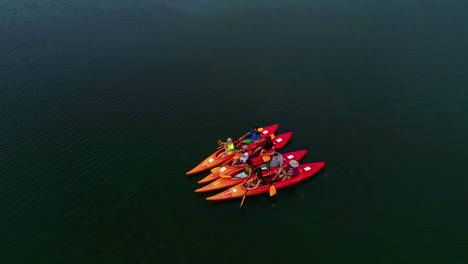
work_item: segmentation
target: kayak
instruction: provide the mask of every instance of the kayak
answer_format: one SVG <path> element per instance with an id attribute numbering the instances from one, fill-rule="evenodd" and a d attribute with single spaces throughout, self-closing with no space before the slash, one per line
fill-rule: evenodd
<path id="1" fill-rule="evenodd" d="M 198 182 L 199 184 L 206 183 L 210 181 L 212 181 L 220 177 L 220 175 L 229 175 L 229 174 L 237 172 L 243 169 L 243 167 L 235 166 L 231 166 L 227 164 L 221 167 L 218 171 L 212 172 L 207 176 Z M 284 147 L 289 141 L 291 138 L 293 134 L 293 132 L 289 132 L 287 133 L 281 134 L 277 136 L 272 140 L 274 144 L 274 148 L 276 149 L 280 149 Z M 255 167 L 264 163 L 263 158 L 259 156 L 256 157 L 251 159 L 252 162 Z"/>
<path id="2" fill-rule="evenodd" d="M 194 174 L 214 167 L 222 164 L 230 160 L 235 156 L 234 154 L 225 156 L 226 157 L 220 158 L 216 157 L 225 149 L 221 148 L 207 158 L 194 168 L 185 174 Z M 264 127 L 262 131 L 261 132 L 261 139 L 263 139 L 267 136 L 275 133 L 280 125 L 276 124 L 275 125 Z M 240 139 L 232 143 L 236 144 L 242 140 L 243 139 Z"/>
<path id="3" fill-rule="evenodd" d="M 210 174 L 198 182 L 199 184 L 204 183 L 215 180 L 215 179 L 219 178 L 221 174 L 226 175 L 240 171 L 244 168 L 243 167 L 226 165 L 223 165 L 218 171 L 210 173 Z M 275 150 L 276 149 L 280 149 L 284 147 L 289 141 L 291 138 L 293 134 L 293 132 L 289 132 L 287 133 L 281 134 L 274 137 L 273 141 Z M 251 159 L 252 162 L 254 166 L 257 166 L 264 163 L 264 162 L 261 156 L 257 156 L 257 157 Z"/>
<path id="4" fill-rule="evenodd" d="M 227 188 L 238 184 L 243 182 L 248 177 L 240 178 L 231 178 L 237 175 L 240 171 L 244 169 L 244 166 L 238 171 L 234 172 L 226 176 L 232 176 L 229 178 L 223 178 L 224 173 L 220 178 L 201 188 L 194 191 L 196 192 L 206 192 L 219 189 Z M 284 165 L 288 164 L 293 159 L 297 161 L 301 160 L 307 153 L 307 150 L 302 150 L 300 151 L 296 151 L 282 154 L 284 159 Z M 280 166 L 276 166 L 276 167 L 266 170 L 262 172 L 264 176 L 270 175 L 276 172 L 276 169 Z"/>
<path id="5" fill-rule="evenodd" d="M 207 197 L 206 200 L 216 201 L 235 198 L 240 198 L 244 196 L 244 195 L 249 196 L 269 192 L 270 186 L 269 184 L 264 186 L 259 187 L 255 189 L 250 190 L 246 193 L 247 189 L 243 185 L 243 183 L 241 183 L 213 196 Z M 325 166 L 325 162 L 317 162 L 315 163 L 309 163 L 298 166 L 300 171 L 299 175 L 286 180 L 277 182 L 273 184 L 277 190 L 294 184 L 308 178 L 317 172 Z"/>

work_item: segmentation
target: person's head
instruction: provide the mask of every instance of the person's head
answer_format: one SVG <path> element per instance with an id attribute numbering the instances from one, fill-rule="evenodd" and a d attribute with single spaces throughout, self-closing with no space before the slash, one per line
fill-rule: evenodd
<path id="1" fill-rule="evenodd" d="M 252 130 L 254 131 L 252 132 L 258 132 L 258 126 L 253 126 Z"/>
<path id="2" fill-rule="evenodd" d="M 246 163 L 246 167 L 253 167 L 253 164 L 251 160 L 250 159 L 245 162 Z"/>
<path id="3" fill-rule="evenodd" d="M 281 154 L 278 152 L 274 152 L 273 156 L 279 156 Z"/>
<path id="4" fill-rule="evenodd" d="M 232 143 L 232 139 L 231 138 L 227 138 L 227 142 L 230 143 Z"/>
<path id="5" fill-rule="evenodd" d="M 261 168 L 257 168 L 255 172 L 256 172 L 256 175 L 257 179 L 261 180 L 264 185 L 265 181 L 265 180 L 262 173 L 262 169 Z"/>
<path id="6" fill-rule="evenodd" d="M 291 160 L 289 163 L 289 165 L 293 168 L 297 168 L 299 166 L 299 162 L 295 160 Z"/>
<path id="7" fill-rule="evenodd" d="M 265 139 L 267 141 L 272 141 L 272 140 L 271 136 L 266 136 Z"/>

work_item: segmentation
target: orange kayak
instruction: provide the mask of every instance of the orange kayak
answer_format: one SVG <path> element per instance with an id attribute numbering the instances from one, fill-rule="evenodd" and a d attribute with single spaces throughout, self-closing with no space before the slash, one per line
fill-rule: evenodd
<path id="1" fill-rule="evenodd" d="M 207 158 L 194 168 L 185 174 L 194 174 L 214 167 L 222 164 L 230 160 L 234 157 L 234 154 L 226 156 L 222 158 L 217 157 L 220 153 L 224 151 L 225 150 L 221 148 Z M 267 136 L 275 133 L 280 125 L 276 124 L 275 125 L 264 127 L 262 131 L 261 132 L 261 139 L 263 139 Z M 242 139 L 240 139 L 236 141 L 233 143 L 236 144 Z"/>
<path id="2" fill-rule="evenodd" d="M 306 179 L 313 175 L 325 166 L 325 162 L 317 162 L 313 163 L 304 164 L 299 166 L 300 171 L 299 175 L 286 180 L 281 181 L 273 183 L 277 190 L 289 186 Z M 243 185 L 243 183 L 241 183 L 213 196 L 207 197 L 206 200 L 216 201 L 235 198 L 239 198 L 243 197 L 246 193 L 247 189 Z M 268 192 L 270 188 L 269 184 L 248 191 L 246 196 L 249 196 Z"/>
<path id="3" fill-rule="evenodd" d="M 239 171 L 236 172 L 229 174 L 230 178 L 224 178 L 222 177 L 201 188 L 194 191 L 197 192 L 206 192 L 219 189 L 227 188 L 238 184 L 243 182 L 247 177 L 241 178 L 231 178 L 236 176 Z M 282 154 L 284 159 L 284 164 L 288 164 L 293 159 L 297 161 L 301 160 L 307 153 L 307 150 L 302 150 L 300 151 L 296 151 Z M 266 176 L 276 172 L 277 166 L 268 170 L 263 170 L 263 175 Z"/>
<path id="4" fill-rule="evenodd" d="M 220 177 L 220 175 L 229 175 L 233 173 L 241 171 L 244 167 L 242 166 L 237 166 L 223 165 L 217 172 L 211 173 L 207 176 L 198 182 L 199 184 L 204 183 L 215 180 L 216 179 Z M 280 149 L 284 147 L 289 141 L 291 138 L 293 134 L 293 132 L 289 132 L 287 133 L 281 134 L 274 137 L 273 141 L 275 150 L 276 149 Z M 262 157 L 258 156 L 252 159 L 251 159 L 254 166 L 256 166 L 260 165 L 264 163 Z"/>

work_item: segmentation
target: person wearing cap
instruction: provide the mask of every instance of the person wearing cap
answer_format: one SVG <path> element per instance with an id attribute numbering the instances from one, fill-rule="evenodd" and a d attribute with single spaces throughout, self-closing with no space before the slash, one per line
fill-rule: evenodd
<path id="1" fill-rule="evenodd" d="M 231 138 L 228 138 L 226 142 L 222 142 L 223 146 L 225 150 L 226 151 L 221 152 L 218 156 L 218 158 L 222 158 L 226 156 L 230 155 L 234 153 L 235 147 Z"/>
<path id="2" fill-rule="evenodd" d="M 277 171 L 275 175 L 272 180 L 272 181 L 276 179 L 278 177 L 282 179 L 280 180 L 286 180 L 292 177 L 299 175 L 300 171 L 298 167 L 299 167 L 299 162 L 295 160 L 291 160 L 288 165 L 280 167 Z"/>

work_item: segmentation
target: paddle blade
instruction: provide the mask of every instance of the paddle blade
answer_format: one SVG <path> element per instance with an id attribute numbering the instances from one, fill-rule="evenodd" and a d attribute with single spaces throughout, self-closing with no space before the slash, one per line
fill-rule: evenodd
<path id="1" fill-rule="evenodd" d="M 240 158 L 240 157 L 242 157 L 237 155 L 232 158 L 235 160 L 236 160 Z"/>
<path id="2" fill-rule="evenodd" d="M 220 169 L 220 167 L 215 167 L 210 170 L 212 173 L 215 173 L 219 171 Z"/>
<path id="3" fill-rule="evenodd" d="M 233 176 L 227 175 L 221 175 L 223 174 L 219 175 L 221 178 L 230 178 Z"/>
<path id="4" fill-rule="evenodd" d="M 261 132 L 265 129 L 261 128 L 258 128 L 257 131 L 259 132 Z"/>
<path id="5" fill-rule="evenodd" d="M 262 156 L 263 161 L 266 162 L 270 161 L 271 160 L 271 156 Z"/>
<path id="6" fill-rule="evenodd" d="M 273 134 L 271 134 L 270 137 L 272 139 L 274 139 L 275 135 Z"/>
<path id="7" fill-rule="evenodd" d="M 276 195 L 276 189 L 274 185 L 271 185 L 269 191 L 270 196 L 272 196 Z"/>

